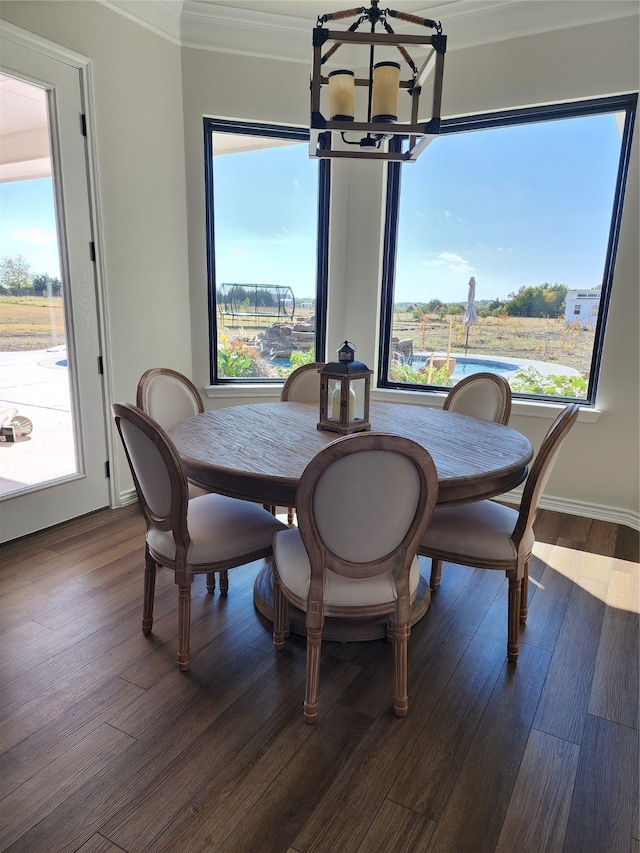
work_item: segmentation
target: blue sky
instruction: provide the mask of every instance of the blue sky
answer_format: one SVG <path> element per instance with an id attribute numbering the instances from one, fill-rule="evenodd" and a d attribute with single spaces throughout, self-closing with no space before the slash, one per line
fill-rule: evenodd
<path id="1" fill-rule="evenodd" d="M 466 300 L 469 277 L 475 276 L 477 299 L 504 298 L 521 287 L 549 283 L 583 288 L 601 285 L 620 150 L 620 139 L 614 116 L 604 115 L 453 135 L 435 139 L 417 162 L 403 169 L 395 301 Z"/>
<path id="2" fill-rule="evenodd" d="M 26 258 L 34 274 L 47 273 L 51 276 L 59 278 L 60 274 L 55 219 L 55 212 L 51 178 L 0 183 L 0 257 L 21 255 Z"/>
<path id="3" fill-rule="evenodd" d="M 620 147 L 619 134 L 613 115 L 603 115 L 436 138 L 415 164 L 403 167 L 395 301 L 465 301 L 469 277 L 476 277 L 476 299 L 505 298 L 523 286 L 557 282 L 572 287 L 592 287 L 601 283 Z M 317 161 L 309 159 L 307 143 L 215 157 L 217 282 L 274 283 L 291 286 L 297 298 L 314 295 Z M 0 256 L 25 255 L 34 273 L 59 274 L 51 181 L 45 179 L 0 184 Z"/>

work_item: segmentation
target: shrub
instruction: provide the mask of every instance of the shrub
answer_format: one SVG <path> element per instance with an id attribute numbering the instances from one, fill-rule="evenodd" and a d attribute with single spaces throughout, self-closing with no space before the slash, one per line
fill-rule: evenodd
<path id="1" fill-rule="evenodd" d="M 451 376 L 445 367 L 438 369 L 434 368 L 431 372 L 431 381 L 428 382 L 429 374 L 428 369 L 423 369 L 417 370 L 406 364 L 393 364 L 390 369 L 389 373 L 389 377 L 392 381 L 401 383 L 412 384 L 430 385 L 444 387 L 451 387 L 452 383 Z"/>
<path id="2" fill-rule="evenodd" d="M 513 378 L 508 378 L 513 392 L 519 393 L 544 395 L 548 396 L 586 398 L 587 390 L 587 380 L 581 376 L 552 375 L 544 376 L 532 366 L 518 371 Z"/>
<path id="3" fill-rule="evenodd" d="M 223 334 L 219 340 L 217 359 L 218 375 L 223 378 L 236 378 L 260 376 L 265 374 L 264 368 L 255 350 L 240 339 L 229 339 Z"/>

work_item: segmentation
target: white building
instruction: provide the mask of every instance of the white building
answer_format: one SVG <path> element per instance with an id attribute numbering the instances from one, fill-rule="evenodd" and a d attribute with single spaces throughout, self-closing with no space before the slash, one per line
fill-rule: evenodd
<path id="1" fill-rule="evenodd" d="M 598 315 L 601 292 L 601 288 L 592 288 L 583 290 L 568 290 L 566 297 L 565 318 L 566 322 L 595 323 Z"/>

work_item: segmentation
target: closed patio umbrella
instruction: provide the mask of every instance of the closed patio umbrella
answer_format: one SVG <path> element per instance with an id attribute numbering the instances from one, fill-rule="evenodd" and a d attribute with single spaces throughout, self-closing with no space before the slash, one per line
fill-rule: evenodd
<path id="1" fill-rule="evenodd" d="M 465 355 L 466 355 L 468 347 L 469 330 L 470 326 L 476 324 L 478 320 L 478 314 L 474 304 L 476 283 L 474 277 L 470 277 L 467 304 L 463 321 L 466 328 Z"/>

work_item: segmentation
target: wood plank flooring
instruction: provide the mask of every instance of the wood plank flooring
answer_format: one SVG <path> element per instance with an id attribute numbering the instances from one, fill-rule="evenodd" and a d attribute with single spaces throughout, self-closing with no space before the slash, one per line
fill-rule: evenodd
<path id="1" fill-rule="evenodd" d="M 144 524 L 136 506 L 100 512 L 0 548 L 0 848 L 1 852 L 156 853 L 423 853 L 639 853 L 638 763 L 639 533 L 612 524 L 542 511 L 537 522 L 528 623 L 522 632 L 520 661 L 514 666 L 506 663 L 506 584 L 502 574 L 444 564 L 442 583 L 426 615 L 413 629 L 409 644 L 409 716 L 398 720 L 392 713 L 392 648 L 384 641 L 323 645 L 319 722 L 314 728 L 303 723 L 305 639 L 291 636 L 283 652 L 273 650 L 269 625 L 253 609 L 252 586 L 262 562 L 231 571 L 229 596 L 207 595 L 203 576 L 194 583 L 191 671 L 181 674 L 176 665 L 177 593 L 171 572 L 159 571 L 153 635 L 140 633 Z"/>

